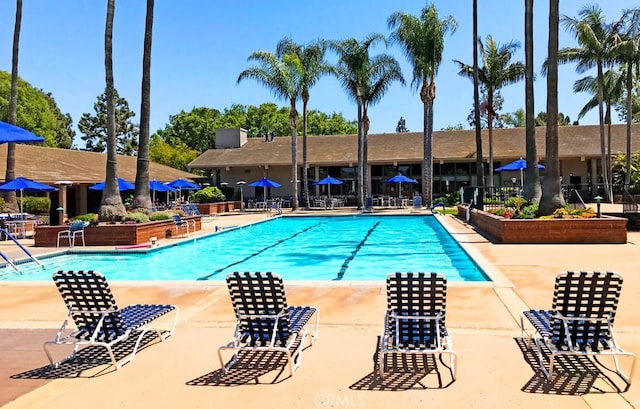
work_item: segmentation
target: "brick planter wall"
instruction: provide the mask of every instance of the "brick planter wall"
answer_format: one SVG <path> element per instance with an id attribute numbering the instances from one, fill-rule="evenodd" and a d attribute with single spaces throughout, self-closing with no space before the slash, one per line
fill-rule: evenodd
<path id="1" fill-rule="evenodd" d="M 232 211 L 236 209 L 241 209 L 241 201 L 232 201 L 230 202 L 224 202 L 204 203 L 200 203 L 196 204 L 197 207 L 201 214 L 214 214 L 227 212 Z"/>
<path id="2" fill-rule="evenodd" d="M 573 218 L 551 219 L 508 219 L 471 208 L 469 223 L 482 233 L 499 243 L 598 243 L 623 244 L 627 242 L 626 219 L 622 218 L 606 216 L 599 218 Z M 458 217 L 466 220 L 467 207 L 458 205 Z"/>
<path id="3" fill-rule="evenodd" d="M 104 246 L 135 245 L 149 242 L 152 237 L 159 239 L 170 238 L 177 233 L 173 220 L 161 220 L 138 224 L 104 224 L 97 226 L 89 226 L 84 229 L 85 241 L 87 246 Z M 56 247 L 57 241 L 57 235 L 59 231 L 68 229 L 68 226 L 39 226 L 35 228 L 34 241 L 35 247 Z M 189 217 L 183 217 L 183 220 L 195 220 L 196 224 L 196 231 L 201 230 L 201 217 L 197 216 L 191 216 Z M 68 247 L 68 240 L 63 239 L 60 243 L 60 247 Z"/>

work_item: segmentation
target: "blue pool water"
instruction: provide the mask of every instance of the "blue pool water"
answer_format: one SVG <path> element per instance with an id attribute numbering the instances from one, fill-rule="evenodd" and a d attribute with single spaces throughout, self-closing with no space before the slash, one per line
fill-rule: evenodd
<path id="1" fill-rule="evenodd" d="M 29 263 L 19 265 L 19 273 L 8 267 L 0 269 L 0 280 L 50 280 L 52 273 L 58 270 L 97 270 L 105 274 L 109 280 L 223 280 L 228 273 L 235 271 L 271 271 L 279 273 L 285 280 L 383 280 L 389 273 L 397 271 L 434 271 L 444 273 L 451 281 L 488 281 L 487 276 L 433 216 L 401 216 L 352 215 L 348 216 L 300 217 L 283 217 L 228 230 L 173 246 L 167 246 L 147 252 L 100 252 L 85 254 L 70 254 L 40 259 L 44 267 Z"/>

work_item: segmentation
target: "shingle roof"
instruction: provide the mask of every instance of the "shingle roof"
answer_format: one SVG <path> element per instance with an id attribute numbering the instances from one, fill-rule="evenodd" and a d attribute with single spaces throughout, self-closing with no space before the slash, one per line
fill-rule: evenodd
<path id="1" fill-rule="evenodd" d="M 58 181 L 67 180 L 77 183 L 96 183 L 104 181 L 106 172 L 106 154 L 84 151 L 42 147 L 34 145 L 27 145 L 17 144 L 16 149 L 15 175 L 25 177 L 36 180 L 42 183 L 52 184 Z M 161 181 L 170 181 L 179 178 L 194 179 L 196 175 L 166 166 L 151 162 L 149 168 L 149 179 L 157 179 Z M 118 176 L 130 181 L 135 181 L 137 157 L 118 155 Z M 0 147 L 0 180 L 4 180 L 6 169 L 7 145 L 3 143 Z"/>
<path id="2" fill-rule="evenodd" d="M 276 137 L 270 143 L 261 138 L 249 138 L 246 144 L 240 148 L 212 149 L 205 152 L 188 165 L 193 169 L 207 169 L 227 166 L 268 165 L 291 165 L 291 137 Z M 368 159 L 370 164 L 393 163 L 414 163 L 423 161 L 423 132 L 406 133 L 374 134 L 368 136 Z M 357 160 L 357 135 L 308 136 L 308 163 L 315 166 L 320 165 L 355 164 Z M 567 126 L 559 127 L 559 154 L 561 158 L 576 157 L 600 157 L 599 127 L 595 124 L 586 126 Z M 475 161 L 475 130 L 461 130 L 459 131 L 435 131 L 433 137 L 434 160 L 457 161 Z M 525 128 L 493 129 L 494 160 L 499 160 L 525 156 Z M 626 149 L 626 124 L 612 125 L 612 153 L 624 153 Z M 536 127 L 536 139 L 538 156 L 543 160 L 545 153 L 545 127 Z M 632 130 L 632 151 L 640 150 L 640 124 L 634 124 Z M 487 158 L 489 149 L 487 130 L 483 130 L 483 156 Z M 302 138 L 298 136 L 298 158 L 302 161 Z"/>

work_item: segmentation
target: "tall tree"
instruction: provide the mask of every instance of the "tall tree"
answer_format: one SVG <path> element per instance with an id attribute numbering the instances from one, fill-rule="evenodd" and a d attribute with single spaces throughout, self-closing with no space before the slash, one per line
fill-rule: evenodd
<path id="1" fill-rule="evenodd" d="M 433 197 L 433 106 L 436 95 L 436 87 L 435 80 L 442 58 L 445 35 L 455 32 L 457 28 L 457 22 L 451 15 L 440 19 L 437 10 L 433 4 L 427 4 L 423 9 L 419 17 L 400 12 L 393 13 L 388 19 L 388 27 L 395 30 L 391 35 L 391 40 L 399 45 L 412 66 L 413 70 L 412 86 L 420 90 L 420 97 L 423 104 L 423 137 L 424 141 L 422 170 L 423 174 L 422 183 L 423 202 L 430 207 Z"/>
<path id="2" fill-rule="evenodd" d="M 396 128 L 396 133 L 405 133 L 409 132 L 409 130 L 406 126 L 406 122 L 403 116 L 402 118 L 402 115 L 398 121 Z"/>
<path id="3" fill-rule="evenodd" d="M 145 31 L 143 51 L 142 78 L 141 92 L 140 129 L 138 147 L 137 165 L 134 196 L 134 202 L 136 207 L 148 209 L 152 208 L 149 184 L 149 159 L 150 137 L 150 101 L 151 85 L 150 81 L 151 73 L 151 59 L 152 37 L 154 13 L 154 0 L 147 0 L 145 24 Z"/>
<path id="4" fill-rule="evenodd" d="M 106 152 L 108 143 L 108 135 L 107 94 L 104 93 L 98 96 L 97 101 L 94 105 L 95 115 L 87 113 L 83 113 L 78 123 L 78 129 L 83 134 L 81 138 L 86 144 L 85 150 L 96 152 Z M 135 117 L 135 113 L 130 110 L 128 102 L 120 96 L 114 87 L 113 92 L 114 103 L 116 154 L 133 155 L 136 153 L 138 145 L 138 126 L 132 122 L 132 118 Z"/>
<path id="5" fill-rule="evenodd" d="M 524 197 L 532 203 L 539 203 L 542 193 L 539 172 L 537 166 L 537 150 L 535 134 L 535 121 L 534 84 L 534 55 L 533 12 L 534 0 L 525 0 L 525 108 L 525 144 L 527 167 L 525 170 L 525 176 Z"/>
<path id="6" fill-rule="evenodd" d="M 322 40 L 318 40 L 305 46 L 297 44 L 290 38 L 284 38 L 277 44 L 277 53 L 280 58 L 287 54 L 295 54 L 301 62 L 301 94 L 303 106 L 303 125 L 302 129 L 303 135 L 302 141 L 303 165 L 303 195 L 305 199 L 307 208 L 310 207 L 310 202 L 308 187 L 308 175 L 307 140 L 308 122 L 307 109 L 310 96 L 308 91 L 322 76 L 332 72 L 332 66 L 323 59 L 327 48 L 327 42 Z"/>
<path id="7" fill-rule="evenodd" d="M 485 105 L 488 119 L 489 151 L 489 188 L 493 187 L 494 164 L 493 159 L 493 118 L 497 116 L 496 107 L 494 103 L 494 95 L 498 90 L 507 85 L 512 84 L 524 79 L 525 67 L 521 62 L 510 63 L 513 55 L 521 45 L 516 40 L 503 45 L 497 44 L 491 36 L 487 36 L 486 47 L 481 40 L 478 40 L 483 66 L 478 69 L 478 76 L 479 82 L 483 85 L 487 92 L 487 97 Z M 474 66 L 466 64 L 458 60 L 454 60 L 460 67 L 460 75 L 473 79 L 474 77 Z"/>
<path id="8" fill-rule="evenodd" d="M 11 89 L 10 93 L 8 122 L 13 125 L 17 125 L 17 102 L 18 82 L 19 40 L 21 28 L 22 10 L 22 0 L 16 0 L 16 12 L 14 30 L 12 56 Z M 16 143 L 10 142 L 7 148 L 7 157 L 5 181 L 10 181 L 15 179 Z M 19 210 L 15 191 L 7 191 L 4 196 L 7 210 L 15 213 Z"/>
<path id="9" fill-rule="evenodd" d="M 113 34 L 113 24 L 115 8 L 115 0 L 107 0 L 107 5 L 105 31 L 105 69 L 107 120 L 107 156 L 105 186 L 103 191 L 101 205 L 99 211 L 99 220 L 111 222 L 121 220 L 127 213 L 126 209 L 122 202 L 118 185 L 116 141 L 116 131 L 113 66 L 112 56 L 113 50 L 112 44 Z"/>
<path id="10" fill-rule="evenodd" d="M 254 79 L 269 89 L 278 97 L 288 100 L 290 107 L 290 114 L 289 119 L 291 131 L 291 142 L 292 168 L 291 172 L 292 194 L 292 212 L 298 209 L 298 175 L 297 140 L 298 112 L 296 108 L 296 102 L 300 98 L 303 89 L 302 84 L 302 63 L 296 54 L 286 54 L 281 57 L 266 51 L 256 51 L 248 57 L 248 61 L 254 61 L 258 64 L 241 72 L 237 80 L 237 84 L 245 79 Z"/>
<path id="11" fill-rule="evenodd" d="M 623 42 L 619 55 L 620 59 L 626 66 L 625 80 L 626 98 L 626 155 L 625 172 L 626 170 L 625 186 L 629 186 L 631 170 L 631 124 L 634 116 L 633 105 L 633 72 L 635 67 L 636 75 L 640 79 L 640 8 L 630 10 L 626 10 L 623 15 L 622 20 L 624 24 L 623 37 Z"/>
<path id="12" fill-rule="evenodd" d="M 579 12 L 579 18 L 571 18 L 563 15 L 562 21 L 565 28 L 574 35 L 578 43 L 577 47 L 562 48 L 558 53 L 558 63 L 577 62 L 576 72 L 583 73 L 596 66 L 598 85 L 598 114 L 600 130 L 602 178 L 607 199 L 612 202 L 613 198 L 609 183 L 609 171 L 607 163 L 607 150 L 605 140 L 604 115 L 604 68 L 612 66 L 616 61 L 616 56 L 613 50 L 616 41 L 619 28 L 617 24 L 611 24 L 606 22 L 601 9 L 598 5 L 589 5 L 582 8 Z"/>
<path id="13" fill-rule="evenodd" d="M 565 203 L 560 184 L 560 168 L 558 150 L 558 80 L 559 16 L 559 0 L 549 0 L 549 29 L 547 67 L 547 121 L 545 142 L 546 146 L 545 161 L 545 171 L 544 186 L 538 212 L 542 215 L 550 215 L 558 208 L 563 207 Z"/>
<path id="14" fill-rule="evenodd" d="M 404 82 L 399 65 L 390 55 L 382 54 L 372 57 L 370 55 L 370 49 L 378 43 L 386 43 L 386 39 L 380 34 L 371 34 L 361 41 L 351 38 L 330 43 L 330 47 L 338 53 L 338 62 L 334 72 L 349 97 L 355 101 L 357 105 L 358 133 L 358 170 L 357 174 L 358 192 L 358 204 L 361 208 L 368 193 L 367 170 L 367 136 L 369 128 L 368 106 L 380 100 L 392 82 L 396 80 Z"/>
<path id="15" fill-rule="evenodd" d="M 474 128 L 475 132 L 476 152 L 476 165 L 477 185 L 481 187 L 485 185 L 482 142 L 482 136 L 480 120 L 479 81 L 478 54 L 478 43 L 479 39 L 478 34 L 478 0 L 473 0 L 473 9 L 472 11 L 473 19 L 473 87 L 474 91 L 473 96 Z"/>

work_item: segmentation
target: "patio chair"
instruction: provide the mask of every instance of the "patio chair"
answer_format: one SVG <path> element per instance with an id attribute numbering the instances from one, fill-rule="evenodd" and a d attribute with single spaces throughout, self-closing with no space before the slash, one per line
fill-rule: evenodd
<path id="1" fill-rule="evenodd" d="M 422 210 L 422 197 L 420 196 L 414 196 L 412 200 L 412 206 L 411 211 L 414 212 L 418 212 Z"/>
<path id="2" fill-rule="evenodd" d="M 180 235 L 181 231 L 187 235 L 187 237 L 190 237 L 191 226 L 190 224 L 187 220 L 183 219 L 182 219 L 180 215 L 175 214 L 172 216 L 176 230 L 176 235 Z M 194 224 L 194 234 L 195 232 L 195 222 Z"/>
<path id="3" fill-rule="evenodd" d="M 189 203 L 189 206 L 191 210 L 191 213 L 192 215 L 203 216 L 197 207 L 194 203 Z"/>
<path id="4" fill-rule="evenodd" d="M 366 197 L 365 199 L 364 206 L 362 212 L 365 213 L 373 213 L 373 198 L 371 197 Z"/>
<path id="5" fill-rule="evenodd" d="M 145 304 L 135 304 L 119 309 L 104 275 L 95 271 L 58 271 L 53 274 L 53 279 L 68 309 L 68 314 L 54 340 L 45 342 L 43 347 L 51 364 L 56 366 L 74 356 L 82 347 L 93 346 L 103 347 L 107 350 L 112 365 L 117 369 L 133 360 L 145 335 L 153 331 L 162 342 L 173 334 L 178 316 L 178 307 L 171 305 Z M 118 363 L 114 353 L 114 346 L 130 338 L 136 339 L 132 352 Z M 72 354 L 55 363 L 49 349 L 51 345 L 70 345 L 74 347 Z M 168 313 L 175 314 L 168 330 L 161 330 L 151 325 L 155 320 Z M 71 324 L 70 320 L 76 325 L 75 329 L 68 328 Z"/>
<path id="6" fill-rule="evenodd" d="M 618 345 L 614 332 L 613 326 L 623 280 L 619 274 L 611 272 L 570 272 L 561 273 L 556 277 L 552 305 L 550 310 L 530 310 L 522 312 L 521 321 L 522 337 L 527 339 L 527 346 L 531 348 L 531 339 L 535 342 L 541 369 L 549 380 L 553 378 L 555 357 L 565 355 L 596 356 L 608 355 L 613 357 L 617 374 L 629 385 L 635 366 L 635 355 L 625 351 Z M 620 356 L 632 357 L 631 370 L 628 376 L 621 370 L 618 358 Z M 525 326 L 525 319 L 533 326 L 533 330 Z M 548 364 L 544 353 L 549 352 Z"/>
<path id="7" fill-rule="evenodd" d="M 285 355 L 291 377 L 300 364 L 306 337 L 310 339 L 311 346 L 317 338 L 319 325 L 319 312 L 316 308 L 309 306 L 288 306 L 282 279 L 279 275 L 269 272 L 235 272 L 227 275 L 226 280 L 237 321 L 232 340 L 227 344 L 219 348 L 218 353 L 221 365 L 226 374 L 236 362 L 240 353 L 246 351 L 279 352 Z M 233 356 L 228 363 L 224 364 L 223 352 L 227 350 L 233 350 Z M 315 322 L 313 333 L 309 333 L 306 325 L 315 314 Z"/>
<path id="8" fill-rule="evenodd" d="M 69 224 L 69 228 L 58 232 L 57 237 L 57 247 L 60 247 L 60 239 L 68 239 L 69 247 L 71 248 L 75 247 L 76 238 L 81 238 L 83 248 L 85 245 L 85 235 L 84 237 L 85 221 L 75 221 Z"/>
<path id="9" fill-rule="evenodd" d="M 381 378 L 387 374 L 386 363 L 388 354 L 437 355 L 442 362 L 442 354 L 447 354 L 449 358 L 449 367 L 454 381 L 456 377 L 455 366 L 457 356 L 453 349 L 452 342 L 445 325 L 446 294 L 447 280 L 445 276 L 439 273 L 407 272 L 398 272 L 390 274 L 387 278 L 387 310 L 385 316 L 384 329 L 380 338 L 378 358 L 378 367 Z"/>

